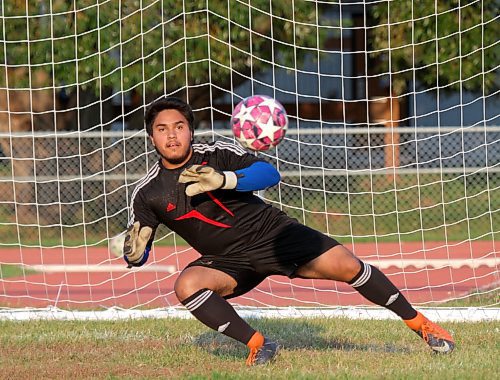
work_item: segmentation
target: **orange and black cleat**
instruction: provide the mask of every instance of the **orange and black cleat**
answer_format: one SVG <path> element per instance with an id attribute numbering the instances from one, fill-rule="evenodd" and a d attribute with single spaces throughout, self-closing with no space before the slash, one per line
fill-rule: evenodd
<path id="1" fill-rule="evenodd" d="M 417 333 L 431 348 L 436 353 L 447 354 L 452 352 L 455 346 L 454 340 L 448 332 L 437 324 L 432 322 L 419 312 L 418 312 L 417 316 L 410 320 L 405 320 L 406 325 Z"/>
<path id="2" fill-rule="evenodd" d="M 258 347 L 250 349 L 249 355 L 246 361 L 246 366 L 260 365 L 268 363 L 272 361 L 276 356 L 279 350 L 279 345 L 275 342 L 271 341 L 265 338 L 263 344 Z"/>

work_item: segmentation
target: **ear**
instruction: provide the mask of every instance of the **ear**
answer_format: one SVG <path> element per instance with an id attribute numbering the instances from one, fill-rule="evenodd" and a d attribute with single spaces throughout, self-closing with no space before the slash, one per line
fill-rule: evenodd
<path id="1" fill-rule="evenodd" d="M 153 146 L 155 147 L 155 145 L 154 140 L 152 136 L 148 136 L 150 137 L 150 140 Z"/>

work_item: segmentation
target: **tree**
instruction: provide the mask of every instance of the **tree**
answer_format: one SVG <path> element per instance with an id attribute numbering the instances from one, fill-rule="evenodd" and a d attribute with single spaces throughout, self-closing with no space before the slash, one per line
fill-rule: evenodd
<path id="1" fill-rule="evenodd" d="M 254 0 L 250 2 L 206 0 L 146 0 L 108 1 L 86 0 L 7 0 L 0 3 L 0 128 L 0 132 L 43 130 L 58 128 L 107 128 L 114 117 L 111 94 L 121 92 L 133 92 L 141 103 L 133 106 L 141 120 L 130 124 L 142 128 L 142 104 L 161 94 L 172 94 L 189 89 L 188 100 L 199 111 L 196 116 L 203 120 L 202 112 L 209 113 L 211 93 L 214 97 L 225 89 L 232 89 L 250 76 L 275 64 L 294 68 L 307 53 L 307 48 L 318 46 L 316 3 L 312 2 Z M 6 155 L 13 158 L 12 178 L 33 176 L 40 167 L 32 156 L 36 151 L 37 159 L 55 157 L 60 153 L 40 146 L 39 139 L 0 139 L 1 148 Z M 39 215 L 34 205 L 36 184 L 24 182 L 16 185 L 16 194 L 9 193 L 9 184 L 1 188 L 17 205 L 20 222 L 28 221 L 34 215 Z M 52 213 L 39 213 L 50 223 L 72 213 L 62 213 L 60 209 Z M 57 104 L 62 92 L 69 98 L 67 105 Z M 104 164 L 99 156 L 95 166 L 98 171 Z M 72 168 L 61 167 L 59 173 Z"/>
<path id="2" fill-rule="evenodd" d="M 294 59 L 304 57 L 307 47 L 317 47 L 316 10 L 314 2 L 254 0 L 251 5 L 235 1 L 227 2 L 199 0 L 186 2 L 174 0 L 113 1 L 77 0 L 29 1 L 11 0 L 3 3 L 4 24 L 0 24 L 0 35 L 6 39 L 5 49 L 0 49 L 0 62 L 10 67 L 26 66 L 49 73 L 49 81 L 41 86 L 64 86 L 66 91 L 74 91 L 77 86 L 94 89 L 98 95 L 108 88 L 124 91 L 135 90 L 143 94 L 170 92 L 190 86 L 210 83 L 226 88 L 235 72 L 244 77 L 248 75 L 251 61 L 253 73 L 263 69 L 273 60 L 272 53 L 284 66 L 294 67 Z M 32 87 L 27 74 L 24 79 L 9 80 L 8 88 Z M 0 77 L 0 86 L 6 87 L 6 78 Z M 192 93 L 197 93 L 197 88 L 193 86 Z"/>
<path id="3" fill-rule="evenodd" d="M 428 88 L 438 87 L 445 90 L 456 91 L 461 88 L 466 91 L 491 93 L 498 87 L 496 67 L 498 63 L 498 33 L 496 23 L 499 1 L 474 1 L 466 2 L 457 0 L 445 1 L 425 0 L 400 0 L 377 3 L 372 9 L 373 25 L 371 29 L 371 56 L 378 60 L 377 72 L 382 73 L 391 73 L 394 93 L 403 93 L 407 83 L 415 78 L 417 83 Z"/>

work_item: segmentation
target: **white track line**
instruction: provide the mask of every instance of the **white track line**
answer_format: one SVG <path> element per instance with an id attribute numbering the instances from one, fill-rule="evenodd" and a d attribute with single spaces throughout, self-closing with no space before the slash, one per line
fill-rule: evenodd
<path id="1" fill-rule="evenodd" d="M 50 273 L 69 272 L 102 272 L 106 273 L 113 272 L 154 272 L 175 273 L 178 269 L 173 265 L 151 265 L 140 267 L 127 268 L 126 264 L 120 265 L 116 264 L 98 265 L 88 265 L 70 264 L 66 265 L 52 264 L 48 264 L 44 265 L 23 265 L 25 269 L 40 272 Z"/>
<path id="2" fill-rule="evenodd" d="M 0 321 L 5 320 L 25 321 L 36 320 L 124 320 L 150 318 L 173 318 L 190 319 L 194 318 L 188 310 L 182 307 L 173 307 L 153 309 L 124 309 L 113 307 L 100 311 L 65 310 L 51 306 L 46 308 L 36 309 L 0 309 Z M 363 320 L 383 319 L 388 320 L 398 320 L 398 316 L 389 310 L 376 307 L 337 307 L 323 308 L 277 307 L 264 308 L 252 307 L 236 307 L 239 315 L 245 318 L 314 318 L 334 317 Z M 419 308 L 427 317 L 436 322 L 451 321 L 469 322 L 490 321 L 500 321 L 500 308 L 469 307 L 461 308 Z"/>
<path id="3" fill-rule="evenodd" d="M 428 267 L 435 269 L 450 267 L 454 269 L 458 269 L 462 267 L 467 267 L 474 269 L 484 266 L 493 268 L 500 265 L 500 258 L 488 258 L 484 259 L 412 259 L 391 259 L 369 260 L 365 261 L 381 269 L 386 269 L 391 267 L 406 268 L 411 266 L 420 269 Z"/>
<path id="4" fill-rule="evenodd" d="M 482 266 L 493 268 L 500 266 L 500 258 L 485 258 L 481 259 L 393 259 L 367 260 L 364 261 L 381 269 L 387 269 L 391 267 L 400 268 L 414 267 L 418 269 L 429 268 L 437 269 L 450 267 L 454 269 L 458 269 L 462 267 L 467 267 L 472 269 L 476 269 Z M 117 264 L 95 265 L 73 264 L 64 265 L 60 264 L 47 264 L 45 265 L 23 265 L 27 270 L 31 270 L 48 273 L 67 272 L 127 272 L 131 271 L 144 272 L 156 272 L 173 273 L 177 272 L 177 267 L 173 265 L 148 265 L 143 267 L 128 269 L 125 265 Z"/>

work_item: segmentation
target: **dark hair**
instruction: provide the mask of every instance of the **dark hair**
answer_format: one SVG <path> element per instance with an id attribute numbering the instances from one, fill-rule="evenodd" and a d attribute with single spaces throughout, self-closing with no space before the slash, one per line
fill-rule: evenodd
<path id="1" fill-rule="evenodd" d="M 178 111 L 185 117 L 188 122 L 190 130 L 194 133 L 194 115 L 191 106 L 182 100 L 178 98 L 174 97 L 168 97 L 161 99 L 157 100 L 152 103 L 147 107 L 145 115 L 145 122 L 146 130 L 149 136 L 152 136 L 153 132 L 152 128 L 155 120 L 157 116 L 161 111 L 170 109 L 174 109 Z"/>

